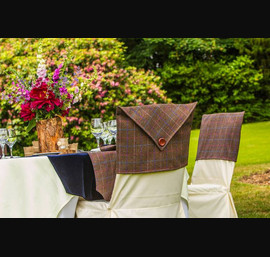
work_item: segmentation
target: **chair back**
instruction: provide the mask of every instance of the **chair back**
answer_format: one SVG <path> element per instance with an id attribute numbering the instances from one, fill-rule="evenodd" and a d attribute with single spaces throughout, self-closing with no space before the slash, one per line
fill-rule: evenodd
<path id="1" fill-rule="evenodd" d="M 238 112 L 234 113 L 220 113 L 203 115 L 201 125 L 196 160 L 191 180 L 191 184 L 201 184 L 203 183 L 223 185 L 229 187 L 238 155 L 240 142 L 241 130 L 243 120 L 244 112 Z"/>
<path id="2" fill-rule="evenodd" d="M 158 218 L 175 218 L 183 216 L 180 203 L 184 176 L 186 168 L 179 168 L 181 169 L 169 171 L 135 174 L 117 174 L 111 199 L 109 204 L 109 208 L 111 211 L 111 217 L 132 218 L 145 218 L 149 217 Z"/>

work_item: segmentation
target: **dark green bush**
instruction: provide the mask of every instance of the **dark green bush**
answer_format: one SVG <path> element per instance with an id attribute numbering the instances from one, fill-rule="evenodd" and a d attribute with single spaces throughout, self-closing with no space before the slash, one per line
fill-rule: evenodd
<path id="1" fill-rule="evenodd" d="M 270 105 L 269 101 L 270 95 L 269 88 L 263 70 L 264 65 L 258 65 L 258 61 L 255 57 L 259 50 L 253 45 L 253 49 L 250 45 L 252 39 L 239 39 L 229 38 L 225 39 L 215 38 L 158 38 L 128 39 L 120 39 L 127 45 L 126 59 L 129 64 L 146 69 L 150 67 L 162 78 L 163 87 L 174 103 L 185 103 L 198 101 L 194 118 L 194 127 L 199 127 L 202 114 L 206 113 L 246 111 L 244 122 L 250 122 L 266 120 L 270 120 Z M 264 53 L 270 48 L 265 46 Z M 253 50 L 247 51 L 250 46 Z"/>

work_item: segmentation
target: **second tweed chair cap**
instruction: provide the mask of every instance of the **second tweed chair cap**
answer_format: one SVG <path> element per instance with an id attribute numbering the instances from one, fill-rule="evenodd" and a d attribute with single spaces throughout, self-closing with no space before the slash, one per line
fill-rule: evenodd
<path id="1" fill-rule="evenodd" d="M 236 162 L 238 155 L 240 140 L 242 123 L 243 123 L 244 112 L 236 112 L 232 113 L 223 113 L 207 114 L 203 115 L 200 130 L 198 146 L 196 160 L 200 160 L 213 159 L 233 161 Z"/>

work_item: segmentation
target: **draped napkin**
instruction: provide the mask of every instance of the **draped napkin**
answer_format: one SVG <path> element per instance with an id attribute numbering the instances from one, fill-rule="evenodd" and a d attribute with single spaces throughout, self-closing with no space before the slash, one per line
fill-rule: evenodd
<path id="1" fill-rule="evenodd" d="M 116 174 L 116 151 L 101 151 L 99 152 L 88 152 L 92 162 L 96 180 L 96 189 L 103 197 L 106 201 L 110 201 L 113 190 Z"/>
<path id="2" fill-rule="evenodd" d="M 80 196 L 87 200 L 93 200 L 102 199 L 101 195 L 96 189 L 96 179 L 95 174 L 92 163 L 87 152 L 82 153 L 69 154 L 57 155 L 51 155 L 47 156 L 51 162 L 55 170 L 64 186 L 66 192 L 75 195 Z"/>

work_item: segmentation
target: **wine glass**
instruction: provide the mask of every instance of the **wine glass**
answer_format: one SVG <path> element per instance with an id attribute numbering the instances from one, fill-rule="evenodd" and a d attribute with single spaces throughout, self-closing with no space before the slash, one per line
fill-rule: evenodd
<path id="1" fill-rule="evenodd" d="M 117 121 L 115 120 L 111 120 L 109 121 L 108 122 L 108 129 L 113 138 L 114 138 L 116 144 L 117 129 Z"/>
<path id="2" fill-rule="evenodd" d="M 2 159 L 5 159 L 5 145 L 7 142 L 8 135 L 7 133 L 7 129 L 5 128 L 1 128 L 0 131 L 0 143 L 2 151 Z"/>
<path id="3" fill-rule="evenodd" d="M 91 121 L 91 132 L 95 137 L 97 141 L 97 145 L 99 149 L 100 147 L 100 138 L 103 132 L 103 129 L 102 118 L 92 118 Z"/>
<path id="4" fill-rule="evenodd" d="M 10 149 L 10 158 L 13 158 L 13 155 L 12 150 L 15 143 L 17 142 L 17 138 L 16 134 L 15 129 L 10 128 L 8 130 L 7 129 L 8 135 L 6 143 L 8 145 Z"/>
<path id="5" fill-rule="evenodd" d="M 105 146 L 108 140 L 109 140 L 110 132 L 108 130 L 108 122 L 103 122 L 103 132 L 101 136 L 102 139 L 104 143 Z"/>

